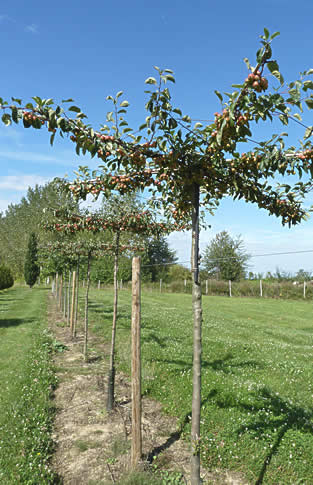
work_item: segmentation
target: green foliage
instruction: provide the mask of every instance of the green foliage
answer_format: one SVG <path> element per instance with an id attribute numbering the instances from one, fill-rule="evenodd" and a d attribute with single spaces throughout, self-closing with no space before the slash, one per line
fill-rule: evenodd
<path id="1" fill-rule="evenodd" d="M 202 263 L 209 276 L 217 279 L 234 281 L 244 277 L 249 256 L 244 249 L 243 242 L 239 235 L 235 240 L 225 230 L 215 236 L 206 247 L 203 254 Z"/>
<path id="2" fill-rule="evenodd" d="M 154 282 L 160 279 L 166 281 L 167 277 L 168 277 L 171 265 L 177 261 L 177 257 L 175 255 L 175 250 L 171 250 L 169 246 L 165 237 L 161 237 L 159 238 L 148 238 L 146 241 L 146 249 L 144 255 L 142 259 L 142 271 L 143 279 Z"/>
<path id="3" fill-rule="evenodd" d="M 15 278 L 23 276 L 24 270 L 25 255 L 30 235 L 33 231 L 37 234 L 42 242 L 47 239 L 42 228 L 42 221 L 45 208 L 57 208 L 60 206 L 68 206 L 75 207 L 78 205 L 73 203 L 70 195 L 65 193 L 61 187 L 52 182 L 42 186 L 37 185 L 33 188 L 29 188 L 26 196 L 22 198 L 18 204 L 10 204 L 3 215 L 0 214 L 0 259 L 4 260 L 10 268 Z"/>
<path id="4" fill-rule="evenodd" d="M 101 283 L 112 284 L 113 282 L 114 256 L 111 254 L 107 254 L 100 258 L 95 259 L 92 263 L 91 280 L 96 283 L 100 280 Z M 130 281 L 132 273 L 132 258 L 120 254 L 119 258 L 118 279 L 124 282 Z M 84 275 L 84 271 L 82 269 L 82 276 Z"/>
<path id="5" fill-rule="evenodd" d="M 24 270 L 24 276 L 26 284 L 32 288 L 34 284 L 35 284 L 40 273 L 40 268 L 38 262 L 38 255 L 37 238 L 35 233 L 31 233 L 29 238 L 28 247 L 25 259 Z"/>
<path id="6" fill-rule="evenodd" d="M 11 271 L 10 268 L 3 264 L 0 264 L 0 290 L 6 289 L 12 287 L 14 283 L 14 279 Z"/>

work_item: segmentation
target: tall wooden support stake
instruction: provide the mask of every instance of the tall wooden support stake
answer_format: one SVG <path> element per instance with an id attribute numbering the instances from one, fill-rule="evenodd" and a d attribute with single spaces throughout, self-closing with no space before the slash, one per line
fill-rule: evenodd
<path id="1" fill-rule="evenodd" d="M 206 280 L 206 295 L 208 295 L 208 280 Z"/>
<path id="2" fill-rule="evenodd" d="M 262 280 L 260 280 L 260 297 L 263 297 L 263 291 L 262 284 Z"/>
<path id="3" fill-rule="evenodd" d="M 232 287 L 231 280 L 229 280 L 229 297 L 232 297 Z"/>
<path id="4" fill-rule="evenodd" d="M 303 287 L 303 298 L 306 298 L 306 283 L 304 280 Z"/>
<path id="5" fill-rule="evenodd" d="M 71 335 L 73 336 L 74 319 L 75 315 L 75 308 L 76 290 L 76 271 L 73 271 L 72 278 L 72 295 L 71 304 L 70 321 L 70 325 Z"/>
<path id="6" fill-rule="evenodd" d="M 192 452 L 191 461 L 191 485 L 200 485 L 201 481 L 200 474 L 200 431 L 201 409 L 201 367 L 202 345 L 202 303 L 201 286 L 199 276 L 199 233 L 200 229 L 199 224 L 199 214 L 200 194 L 199 185 L 194 182 L 193 187 L 192 231 L 192 250 L 191 257 L 192 279 L 193 330 L 193 380 L 192 403 L 191 440 L 191 448 Z"/>
<path id="7" fill-rule="evenodd" d="M 141 293 L 140 270 L 140 257 L 134 257 L 132 263 L 132 326 L 131 330 L 132 334 L 132 374 L 131 378 L 132 392 L 132 432 L 131 455 L 131 463 L 132 469 L 136 467 L 141 459 L 142 453 L 141 417 L 141 358 L 140 339 L 141 317 Z"/>

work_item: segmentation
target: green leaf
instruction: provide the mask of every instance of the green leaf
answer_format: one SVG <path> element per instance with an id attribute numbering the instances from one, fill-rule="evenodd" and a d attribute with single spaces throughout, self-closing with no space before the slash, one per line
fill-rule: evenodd
<path id="1" fill-rule="evenodd" d="M 12 120 L 16 123 L 18 123 L 18 110 L 14 105 L 12 108 Z"/>
<path id="2" fill-rule="evenodd" d="M 25 107 L 27 109 L 33 110 L 34 108 L 33 104 L 31 103 L 27 103 Z"/>
<path id="3" fill-rule="evenodd" d="M 68 110 L 71 111 L 78 113 L 82 112 L 80 111 L 82 110 L 78 107 L 73 105 L 74 106 L 69 107 Z"/>
<path id="4" fill-rule="evenodd" d="M 269 38 L 269 32 L 267 28 L 264 28 L 264 36 L 266 40 Z"/>
<path id="5" fill-rule="evenodd" d="M 276 77 L 280 82 L 282 84 L 284 83 L 284 79 L 282 75 L 279 71 L 275 71 L 275 69 L 272 73 L 272 75 Z"/>
<path id="6" fill-rule="evenodd" d="M 313 81 L 311 80 L 306 80 L 308 81 L 304 81 L 303 84 L 303 91 L 305 91 L 305 92 L 309 89 L 311 89 L 312 91 L 313 87 Z"/>
<path id="7" fill-rule="evenodd" d="M 180 115 L 181 117 L 182 115 L 182 111 L 180 109 L 176 108 L 172 110 L 174 111 L 173 112 Z"/>
<path id="8" fill-rule="evenodd" d="M 284 125 L 288 125 L 288 117 L 282 114 L 278 116 L 280 117 L 279 118 Z"/>
<path id="9" fill-rule="evenodd" d="M 249 61 L 248 58 L 245 58 L 243 59 L 249 71 L 250 69 L 251 71 L 251 66 Z"/>
<path id="10" fill-rule="evenodd" d="M 169 121 L 169 128 L 171 129 L 175 129 L 177 126 L 177 122 L 174 118 L 170 118 Z"/>
<path id="11" fill-rule="evenodd" d="M 272 40 L 276 37 L 280 35 L 280 33 L 281 32 L 277 31 L 270 36 L 270 40 Z"/>
<path id="12" fill-rule="evenodd" d="M 113 112 L 108 112 L 106 116 L 106 120 L 109 122 L 113 122 L 114 121 L 113 116 Z"/>
<path id="13" fill-rule="evenodd" d="M 191 123 L 191 119 L 190 116 L 186 115 L 185 114 L 182 118 L 183 121 L 186 122 Z"/>
<path id="14" fill-rule="evenodd" d="M 311 126 L 307 128 L 305 132 L 304 139 L 306 139 L 312 136 L 313 130 L 313 126 Z"/>
<path id="15" fill-rule="evenodd" d="M 195 122 L 194 129 L 202 128 L 203 126 L 203 124 L 199 122 L 197 122 L 196 124 Z"/>
<path id="16" fill-rule="evenodd" d="M 50 138 L 50 145 L 52 146 L 54 142 L 55 134 L 56 133 L 53 133 Z"/>
<path id="17" fill-rule="evenodd" d="M 11 98 L 13 102 L 15 102 L 20 105 L 21 105 L 22 100 L 17 98 L 11 97 L 13 98 Z M 2 102 L 1 103 L 2 105 Z"/>
<path id="18" fill-rule="evenodd" d="M 157 82 L 156 79 L 152 77 L 148 77 L 145 81 L 146 84 L 155 84 L 156 86 Z"/>
<path id="19" fill-rule="evenodd" d="M 147 126 L 147 124 L 145 123 L 141 125 L 140 124 L 139 130 L 145 129 Z"/>
<path id="20" fill-rule="evenodd" d="M 313 99 L 308 99 L 306 100 L 305 101 L 305 102 L 307 105 L 309 109 L 313 109 Z"/>
<path id="21" fill-rule="evenodd" d="M 120 107 L 125 107 L 129 106 L 129 102 L 125 100 L 124 101 L 120 103 Z"/>
<path id="22" fill-rule="evenodd" d="M 171 75 L 167 74 L 169 75 L 166 75 L 165 77 L 167 80 L 172 82 L 175 83 L 175 78 Z"/>
<path id="23" fill-rule="evenodd" d="M 11 118 L 10 114 L 6 113 L 5 112 L 2 116 L 2 120 L 5 125 L 8 126 L 11 124 Z"/>
<path id="24" fill-rule="evenodd" d="M 128 128 L 124 128 L 122 131 L 123 134 L 133 131 L 132 128 L 126 127 Z"/>
<path id="25" fill-rule="evenodd" d="M 73 102 L 74 100 L 71 98 L 67 99 L 62 100 L 62 104 L 63 103 Z"/>
<path id="26" fill-rule="evenodd" d="M 123 93 L 123 91 L 119 91 L 116 95 L 116 99 L 118 99 Z"/>
<path id="27" fill-rule="evenodd" d="M 244 85 L 242 84 L 232 84 L 231 86 L 235 88 L 236 88 L 240 89 L 244 87 Z"/>
<path id="28" fill-rule="evenodd" d="M 293 117 L 299 120 L 300 121 L 302 121 L 302 118 L 299 113 L 295 113 L 294 115 L 293 113 Z"/>
<path id="29" fill-rule="evenodd" d="M 223 102 L 223 98 L 220 92 L 216 90 L 214 90 L 215 93 L 220 100 L 222 102 Z"/>
<path id="30" fill-rule="evenodd" d="M 273 73 L 273 71 L 279 71 L 279 66 L 277 62 L 275 61 L 269 61 L 267 64 L 267 66 L 270 72 Z"/>

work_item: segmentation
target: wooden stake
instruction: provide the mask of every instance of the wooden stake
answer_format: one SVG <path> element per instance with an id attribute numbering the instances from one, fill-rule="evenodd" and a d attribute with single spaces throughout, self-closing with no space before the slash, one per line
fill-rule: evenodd
<path id="1" fill-rule="evenodd" d="M 263 297 L 263 291 L 262 284 L 262 280 L 260 280 L 260 297 Z"/>
<path id="2" fill-rule="evenodd" d="M 303 289 L 303 298 L 306 298 L 306 283 L 304 280 Z"/>
<path id="3" fill-rule="evenodd" d="M 131 330 L 132 334 L 132 374 L 131 378 L 132 392 L 132 432 L 131 455 L 131 467 L 135 468 L 141 459 L 142 453 L 141 417 L 141 360 L 140 337 L 141 313 L 141 293 L 140 270 L 140 257 L 134 257 L 132 263 L 132 326 Z"/>
<path id="4" fill-rule="evenodd" d="M 229 297 L 232 297 L 232 293 L 231 280 L 229 280 Z"/>

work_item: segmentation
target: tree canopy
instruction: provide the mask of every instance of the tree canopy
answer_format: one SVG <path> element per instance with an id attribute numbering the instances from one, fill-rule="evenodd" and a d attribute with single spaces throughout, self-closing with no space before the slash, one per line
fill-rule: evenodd
<path id="1" fill-rule="evenodd" d="M 227 231 L 222 231 L 213 238 L 205 248 L 202 259 L 202 265 L 207 272 L 209 277 L 224 280 L 236 281 L 244 277 L 248 266 L 249 256 L 245 250 L 243 241 L 239 235 L 233 239 Z"/>

